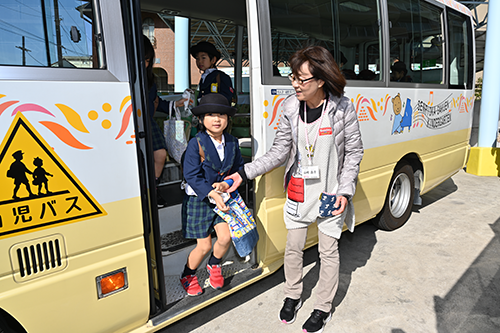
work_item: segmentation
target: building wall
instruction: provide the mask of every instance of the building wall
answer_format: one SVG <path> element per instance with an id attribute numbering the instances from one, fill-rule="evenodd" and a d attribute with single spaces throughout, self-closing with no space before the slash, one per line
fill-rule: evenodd
<path id="1" fill-rule="evenodd" d="M 155 41 L 154 45 L 156 60 L 154 66 L 162 68 L 168 73 L 169 92 L 173 91 L 175 79 L 175 34 L 164 22 L 159 16 L 153 13 L 142 13 L 142 19 L 150 18 L 153 19 L 155 27 L 154 33 Z M 190 61 L 191 73 L 190 77 L 191 81 L 191 86 L 197 85 L 201 76 L 196 65 L 194 58 L 190 56 Z"/>

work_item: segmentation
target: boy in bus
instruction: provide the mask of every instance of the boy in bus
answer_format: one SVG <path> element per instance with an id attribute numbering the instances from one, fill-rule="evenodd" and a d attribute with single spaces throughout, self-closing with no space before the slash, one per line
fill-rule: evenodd
<path id="1" fill-rule="evenodd" d="M 182 206 L 182 223 L 183 237 L 187 239 L 197 239 L 197 245 L 188 256 L 186 265 L 180 277 L 181 283 L 189 296 L 201 295 L 202 291 L 195 274 L 204 257 L 212 248 L 212 241 L 211 234 L 215 230 L 217 238 L 206 267 L 210 276 L 209 281 L 213 289 L 223 288 L 224 282 L 220 262 L 231 244 L 231 237 L 228 225 L 213 209 L 217 206 L 221 211 L 227 212 L 228 208 L 220 194 L 229 188 L 229 184 L 223 181 L 224 177 L 242 169 L 244 162 L 239 149 L 238 139 L 225 132 L 230 117 L 236 113 L 236 109 L 230 106 L 228 99 L 222 95 L 215 92 L 202 97 L 199 106 L 193 108 L 191 113 L 200 118 L 200 131 L 189 142 L 183 158 L 183 174 L 186 182 L 185 195 Z"/>
<path id="2" fill-rule="evenodd" d="M 220 58 L 221 54 L 214 45 L 208 42 L 203 41 L 191 47 L 190 53 L 196 60 L 196 64 L 202 75 L 199 84 L 199 88 L 198 99 L 200 99 L 204 96 L 211 93 L 218 93 L 223 95 L 228 100 L 229 104 L 236 103 L 236 99 L 231 79 L 227 74 L 217 69 L 216 64 Z"/>
<path id="3" fill-rule="evenodd" d="M 165 164 L 167 153 L 167 149 L 165 139 L 162 132 L 154 119 L 154 115 L 157 109 L 168 114 L 168 103 L 158 97 L 156 82 L 154 82 L 153 68 L 155 53 L 153 46 L 147 36 L 143 36 L 145 55 L 146 74 L 148 89 L 148 107 L 150 111 L 150 126 L 152 134 L 154 162 L 156 185 L 157 186 Z M 158 187 L 156 188 L 157 200 L 157 204 L 158 208 L 162 208 L 166 206 L 166 201 L 161 195 Z M 176 107 L 181 107 L 187 99 L 182 99 L 177 101 L 176 102 Z"/>
<path id="4" fill-rule="evenodd" d="M 412 82 L 412 81 L 411 77 L 407 75 L 408 70 L 407 69 L 406 64 L 400 61 L 398 61 L 394 63 L 394 64 L 391 68 L 391 81 L 400 82 Z"/>

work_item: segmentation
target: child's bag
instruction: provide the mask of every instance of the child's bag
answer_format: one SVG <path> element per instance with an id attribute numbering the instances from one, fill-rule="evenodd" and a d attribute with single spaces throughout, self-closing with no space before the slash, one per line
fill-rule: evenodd
<path id="1" fill-rule="evenodd" d="M 169 154 L 176 162 L 181 163 L 181 159 L 183 154 L 186 149 L 188 144 L 185 132 L 185 122 L 181 119 L 181 115 L 179 109 L 175 106 L 175 102 L 170 102 L 169 107 L 169 115 L 168 119 L 164 121 L 164 134 L 166 142 L 167 149 Z M 175 112 L 175 119 L 172 115 L 172 108 Z"/>
<path id="2" fill-rule="evenodd" d="M 244 257 L 250 254 L 256 245 L 259 238 L 254 218 L 238 192 L 235 192 L 228 200 L 226 204 L 229 208 L 228 212 L 222 212 L 215 206 L 214 211 L 225 220 L 228 224 L 235 249 L 240 257 Z"/>

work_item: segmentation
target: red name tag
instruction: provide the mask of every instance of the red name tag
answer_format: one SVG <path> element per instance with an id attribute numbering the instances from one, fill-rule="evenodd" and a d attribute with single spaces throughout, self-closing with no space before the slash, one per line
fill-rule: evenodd
<path id="1" fill-rule="evenodd" d="M 320 136 L 325 135 L 332 135 L 333 131 L 332 133 L 332 128 L 330 127 L 326 128 L 320 128 L 319 133 Z"/>

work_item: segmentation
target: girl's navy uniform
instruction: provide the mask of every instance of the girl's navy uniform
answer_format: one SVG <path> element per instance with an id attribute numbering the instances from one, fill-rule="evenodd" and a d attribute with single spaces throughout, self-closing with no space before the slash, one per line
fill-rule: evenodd
<path id="1" fill-rule="evenodd" d="M 185 195 L 182 208 L 183 237 L 188 239 L 199 238 L 205 238 L 211 234 L 214 225 L 220 222 L 224 222 L 220 216 L 213 211 L 215 205 L 210 203 L 207 196 L 209 192 L 213 190 L 212 184 L 216 182 L 222 182 L 226 176 L 230 175 L 238 171 L 243 167 L 244 163 L 239 147 L 238 139 L 227 133 L 223 133 L 225 139 L 224 156 L 224 161 L 221 162 L 215 147 L 209 135 L 205 132 L 199 132 L 196 136 L 189 141 L 185 154 L 183 165 L 183 172 L 186 181 L 197 194 L 197 196 Z M 201 162 L 198 141 L 205 155 L 205 160 Z"/>

